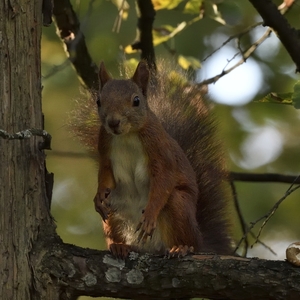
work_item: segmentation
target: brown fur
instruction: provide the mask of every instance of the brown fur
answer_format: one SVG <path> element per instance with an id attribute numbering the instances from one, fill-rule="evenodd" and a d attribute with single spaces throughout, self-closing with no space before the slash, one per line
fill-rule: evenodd
<path id="1" fill-rule="evenodd" d="M 95 200 L 95 207 L 104 220 L 104 230 L 107 240 L 108 246 L 114 255 L 124 257 L 131 250 L 146 252 L 161 253 L 174 246 L 178 250 L 182 246 L 194 247 L 195 251 L 211 251 L 217 253 L 227 254 L 231 252 L 231 241 L 228 231 L 228 222 L 226 218 L 227 201 L 223 186 L 227 175 L 223 168 L 223 157 L 216 137 L 214 123 L 211 116 L 209 107 L 202 98 L 203 93 L 198 87 L 189 85 L 180 77 L 172 77 L 172 72 L 168 69 L 157 77 L 154 85 L 148 84 L 149 74 L 146 64 L 141 62 L 132 78 L 127 80 L 115 80 L 109 76 L 103 64 L 101 64 L 99 75 L 101 85 L 99 114 L 101 123 L 98 143 L 99 161 L 98 191 Z M 93 148 L 93 138 L 89 138 L 82 134 L 83 139 Z M 141 103 L 135 108 L 133 104 L 135 97 L 139 97 Z"/>

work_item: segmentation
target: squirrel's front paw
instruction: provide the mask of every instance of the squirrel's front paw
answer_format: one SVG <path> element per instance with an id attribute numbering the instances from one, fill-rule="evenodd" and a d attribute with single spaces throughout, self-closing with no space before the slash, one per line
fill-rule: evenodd
<path id="1" fill-rule="evenodd" d="M 149 213 L 148 213 L 146 209 L 143 213 L 142 217 L 136 229 L 136 231 L 137 233 L 140 229 L 140 232 L 138 236 L 138 242 L 143 241 L 141 242 L 145 242 L 149 236 L 151 238 L 156 227 L 156 217 Z"/>
<path id="2" fill-rule="evenodd" d="M 109 201 L 109 197 L 111 190 L 108 188 L 104 189 L 100 189 L 97 193 L 94 199 L 95 209 L 101 216 L 104 222 L 108 219 L 109 214 L 112 212 L 111 207 Z"/>

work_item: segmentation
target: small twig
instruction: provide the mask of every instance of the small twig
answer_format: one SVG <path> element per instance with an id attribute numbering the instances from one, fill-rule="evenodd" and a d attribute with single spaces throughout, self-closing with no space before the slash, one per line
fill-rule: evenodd
<path id="1" fill-rule="evenodd" d="M 19 140 L 32 138 L 30 137 L 35 136 L 39 136 L 43 137 L 44 140 L 43 145 L 41 145 L 40 149 L 46 149 L 51 150 L 51 141 L 52 137 L 51 136 L 47 131 L 39 129 L 28 129 L 15 133 L 11 134 L 4 130 L 0 129 L 0 137 L 4 138 L 2 139 L 14 140 L 18 139 Z"/>
<path id="2" fill-rule="evenodd" d="M 265 244 L 265 243 L 258 239 L 257 242 L 259 244 L 260 244 L 268 250 L 274 255 L 277 256 L 277 253 L 269 246 Z M 249 234 L 255 239 L 256 239 L 256 237 L 254 233 L 250 230 Z M 251 249 L 253 246 L 254 245 L 251 245 Z"/>
<path id="3" fill-rule="evenodd" d="M 239 204 L 237 196 L 236 188 L 233 181 L 231 180 L 230 179 L 230 184 L 233 196 L 235 208 L 237 212 L 240 222 L 242 229 L 243 235 L 245 235 L 244 243 L 245 241 L 245 246 L 244 251 L 242 254 L 243 257 L 246 257 L 249 245 L 249 242 L 247 237 L 248 235 L 247 233 L 245 236 L 246 231 L 248 233 L 255 239 L 256 239 L 256 237 L 254 233 L 250 230 L 249 232 L 248 230 L 248 226 L 247 226 L 242 214 Z M 275 255 L 277 255 L 271 248 L 261 241 L 259 239 L 257 242 L 267 249 L 272 253 Z M 237 248 L 234 250 L 237 251 Z"/>
<path id="4" fill-rule="evenodd" d="M 263 22 L 258 22 L 248 27 L 242 31 L 237 34 L 231 36 L 226 40 L 223 42 L 221 46 L 220 46 L 203 59 L 202 62 L 206 61 L 208 58 L 212 56 L 218 51 L 231 41 L 231 40 L 236 39 L 240 40 L 240 38 L 244 35 L 248 33 L 253 29 L 263 24 Z"/>
<path id="5" fill-rule="evenodd" d="M 243 234 L 245 234 L 247 230 L 246 222 L 245 221 L 242 214 L 239 204 L 237 196 L 237 194 L 234 182 L 231 180 L 230 179 L 230 183 L 232 194 L 233 196 L 235 209 L 237 212 L 239 220 L 242 230 Z M 246 236 L 244 240 L 245 246 L 244 252 L 241 256 L 246 257 L 249 244 L 247 236 Z"/>
<path id="6" fill-rule="evenodd" d="M 299 188 L 300 188 L 300 185 L 299 185 L 293 189 L 292 188 L 294 184 L 295 183 L 293 183 L 286 192 L 284 196 L 275 203 L 275 204 L 264 217 L 265 219 L 260 228 L 255 241 L 252 245 L 253 248 L 253 246 L 257 241 L 260 236 L 263 229 L 270 219 L 274 214 L 278 208 L 281 203 L 293 192 Z M 296 177 L 299 178 L 299 177 L 300 176 Z"/>
<path id="7" fill-rule="evenodd" d="M 215 83 L 221 78 L 229 73 L 239 66 L 243 64 L 252 54 L 258 47 L 261 44 L 269 37 L 272 32 L 272 28 L 269 28 L 263 35 L 260 39 L 259 39 L 253 44 L 245 51 L 240 53 L 242 54 L 242 59 L 239 61 L 232 67 L 227 70 L 225 70 L 225 69 L 228 64 L 225 67 L 220 74 L 205 80 L 199 83 L 199 86 L 206 85 L 213 83 Z M 263 23 L 258 23 L 251 26 L 244 31 L 240 34 L 230 37 L 218 48 L 211 54 L 205 58 L 205 60 L 212 55 L 221 48 L 234 38 L 239 37 L 248 32 L 260 24 L 265 24 Z M 291 6 L 281 5 L 277 8 L 278 15 L 279 14 L 283 19 L 283 16 L 288 10 Z M 290 52 L 291 57 L 295 60 L 295 54 L 293 57 L 291 53 Z M 250 2 L 260 2 L 258 1 L 252 1 L 250 0 Z M 284 45 L 285 46 L 284 42 L 281 40 Z M 240 46 L 239 49 L 241 51 Z M 299 48 L 298 51 L 299 53 Z"/>
<path id="8" fill-rule="evenodd" d="M 78 159 L 83 158 L 83 159 L 88 158 L 93 158 L 93 156 L 87 152 L 78 152 L 66 151 L 54 150 L 49 153 L 50 156 L 57 156 L 61 157 L 74 158 Z"/>
<path id="9" fill-rule="evenodd" d="M 122 0 L 122 2 L 118 10 L 118 15 L 115 20 L 112 31 L 115 32 L 119 33 L 120 28 L 121 26 L 123 13 L 124 13 L 125 0 Z"/>
<path id="10" fill-rule="evenodd" d="M 72 64 L 72 62 L 71 59 L 66 59 L 64 62 L 59 65 L 56 65 L 52 67 L 52 69 L 45 75 L 41 77 L 44 79 L 44 80 L 49 78 L 66 68 L 66 67 L 70 65 L 70 60 Z"/>
<path id="11" fill-rule="evenodd" d="M 265 226 L 268 221 L 276 211 L 280 204 L 292 193 L 299 188 L 300 188 L 300 185 L 292 189 L 293 183 L 286 192 L 284 196 L 276 202 L 274 206 L 270 209 L 268 213 L 262 216 L 258 219 L 255 221 L 250 223 L 250 225 L 247 230 L 242 237 L 237 245 L 235 249 L 235 251 L 239 248 L 241 244 L 246 237 L 248 233 L 252 230 L 257 223 L 264 219 L 266 219 L 261 227 L 258 235 L 257 235 L 255 243 L 251 246 L 252 248 L 257 241 L 259 237 L 263 227 Z"/>
<path id="12" fill-rule="evenodd" d="M 268 29 L 260 39 L 259 39 L 246 50 L 242 55 L 242 59 L 235 64 L 235 65 L 228 69 L 227 70 L 223 69 L 223 71 L 219 74 L 215 76 L 205 80 L 199 83 L 198 85 L 202 86 L 203 85 L 207 85 L 212 83 L 216 83 L 218 80 L 232 71 L 236 68 L 244 63 L 258 47 L 263 41 L 267 39 L 272 31 L 271 29 Z"/>

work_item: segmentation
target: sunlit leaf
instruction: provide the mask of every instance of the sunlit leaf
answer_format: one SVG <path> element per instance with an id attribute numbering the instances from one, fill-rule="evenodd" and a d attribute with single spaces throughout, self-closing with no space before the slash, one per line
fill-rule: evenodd
<path id="1" fill-rule="evenodd" d="M 218 11 L 218 6 L 215 4 L 212 5 L 214 16 L 213 14 L 212 19 L 222 24 L 222 25 L 226 25 L 226 21 L 223 18 L 219 10 Z"/>
<path id="2" fill-rule="evenodd" d="M 184 8 L 184 13 L 194 14 L 198 14 L 200 13 L 203 1 L 204 0 L 189 0 L 186 4 Z"/>
<path id="3" fill-rule="evenodd" d="M 155 46 L 161 43 L 165 42 L 174 36 L 185 28 L 187 24 L 186 22 L 182 22 L 175 28 L 169 25 L 164 25 L 158 28 L 154 28 L 153 31 L 153 40 L 154 46 Z"/>
<path id="4" fill-rule="evenodd" d="M 293 104 L 292 97 L 293 93 L 276 93 L 272 92 L 267 95 L 262 99 L 258 102 L 276 103 L 291 105 Z"/>
<path id="5" fill-rule="evenodd" d="M 118 9 L 119 10 L 123 9 L 124 10 L 128 10 L 130 6 L 129 5 L 127 1 L 121 0 L 112 0 L 112 2 Z"/>
<path id="6" fill-rule="evenodd" d="M 119 12 L 119 16 L 117 17 L 121 17 L 124 21 L 125 20 L 128 18 L 128 12 L 130 7 L 127 1 L 121 0 L 112 0 L 112 2 L 117 8 Z"/>
<path id="7" fill-rule="evenodd" d="M 294 91 L 292 95 L 292 98 L 293 104 L 296 109 L 300 109 L 300 81 L 297 81 L 295 85 L 294 86 Z"/>
<path id="8" fill-rule="evenodd" d="M 200 60 L 199 60 L 194 57 L 190 56 L 185 56 L 181 55 L 178 58 L 178 62 L 179 64 L 183 69 L 187 69 L 192 68 L 196 70 L 197 69 L 201 68 L 201 65 Z"/>
<path id="9" fill-rule="evenodd" d="M 127 45 L 124 50 L 125 53 L 130 54 L 135 53 L 138 51 L 134 49 L 133 49 L 131 45 Z"/>
<path id="10" fill-rule="evenodd" d="M 178 6 L 183 0 L 153 0 L 152 2 L 155 10 L 165 9 L 169 9 L 169 10 L 174 8 Z"/>

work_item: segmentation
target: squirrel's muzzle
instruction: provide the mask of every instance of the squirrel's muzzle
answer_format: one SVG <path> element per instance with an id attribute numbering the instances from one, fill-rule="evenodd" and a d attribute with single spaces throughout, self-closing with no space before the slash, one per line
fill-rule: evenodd
<path id="1" fill-rule="evenodd" d="M 107 124 L 110 129 L 113 133 L 118 134 L 120 130 L 120 119 L 113 118 L 108 120 L 107 119 Z"/>

